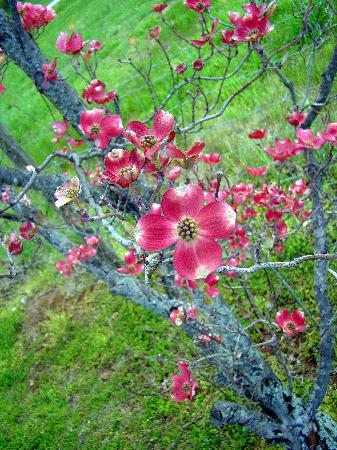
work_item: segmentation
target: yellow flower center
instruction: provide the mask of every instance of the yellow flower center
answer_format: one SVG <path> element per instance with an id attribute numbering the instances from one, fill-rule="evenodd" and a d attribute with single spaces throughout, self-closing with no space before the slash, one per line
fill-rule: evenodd
<path id="1" fill-rule="evenodd" d="M 177 229 L 178 236 L 183 240 L 187 242 L 189 242 L 194 241 L 198 234 L 198 228 L 197 224 L 195 220 L 189 217 L 187 217 L 178 222 Z"/>

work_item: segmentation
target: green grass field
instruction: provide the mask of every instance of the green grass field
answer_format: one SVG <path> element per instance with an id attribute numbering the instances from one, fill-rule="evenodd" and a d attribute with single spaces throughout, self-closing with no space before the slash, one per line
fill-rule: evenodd
<path id="1" fill-rule="evenodd" d="M 207 416 L 217 394 L 211 384 L 213 374 L 205 371 L 199 395 L 193 404 L 176 404 L 170 400 L 167 381 L 175 371 L 175 363 L 180 359 L 193 359 L 198 355 L 193 344 L 176 327 L 121 299 L 111 296 L 104 286 L 80 272 L 66 281 L 52 267 L 58 256 L 47 247 L 41 251 L 42 262 L 28 277 L 5 286 L 0 305 L 0 449 L 166 449 L 178 438 L 177 449 L 274 449 L 237 426 L 221 430 L 212 428 Z M 98 74 L 100 79 L 116 90 L 120 98 L 123 120 L 142 119 L 152 113 L 147 90 L 140 85 L 140 79 L 127 65 L 118 63 L 119 58 L 134 54 L 140 62 L 147 56 L 146 30 L 157 25 L 159 18 L 151 12 L 154 0 L 91 0 L 61 0 L 56 7 L 58 17 L 38 39 L 43 51 L 51 60 L 56 54 L 55 41 L 59 32 L 73 29 L 87 39 L 99 39 L 104 44 Z M 239 173 L 243 164 L 261 165 L 271 160 L 247 138 L 247 131 L 266 126 L 270 127 L 270 143 L 276 137 L 283 137 L 292 132 L 283 119 L 288 112 L 289 97 L 273 74 L 267 74 L 229 107 L 224 116 L 206 126 L 199 135 L 207 142 L 206 152 L 222 152 L 224 166 L 232 178 Z M 52 136 L 51 121 L 61 118 L 59 113 L 49 107 L 26 77 L 12 64 L 5 78 L 6 94 L 0 97 L 0 118 L 21 144 L 38 163 L 57 147 L 50 140 Z M 270 36 L 270 49 L 296 35 L 300 27 L 290 14 L 291 0 L 280 0 L 274 20 L 275 30 Z M 312 348 L 317 342 L 317 334 L 311 328 L 305 339 L 292 343 L 290 351 L 303 357 L 303 382 L 294 387 L 299 394 L 307 394 L 311 381 L 307 374 L 314 360 Z M 301 293 L 310 310 L 315 311 L 311 281 L 312 266 L 308 264 L 286 274 L 286 278 L 293 287 L 303 286 Z M 166 14 L 187 36 L 195 38 L 195 15 L 184 7 L 181 0 L 174 0 Z M 305 60 L 296 49 L 290 50 L 286 72 L 299 88 L 305 84 Z M 162 54 L 155 50 L 153 73 L 158 96 L 164 99 L 169 78 L 162 71 Z M 304 234 L 288 240 L 284 258 L 291 258 L 312 250 Z M 58 53 L 58 69 L 80 93 L 85 84 L 81 79 L 72 74 L 68 57 Z M 270 295 L 264 278 L 256 275 L 253 279 L 255 299 L 265 309 Z M 257 61 L 253 59 L 238 78 L 225 85 L 224 97 L 234 90 L 257 69 Z M 239 9 L 240 2 L 236 0 L 214 0 L 213 14 L 224 18 L 227 11 Z M 312 79 L 315 87 L 331 50 L 331 45 L 327 44 L 320 49 Z M 189 62 L 191 58 L 187 51 L 183 52 L 175 40 L 169 39 L 173 63 Z M 235 286 L 235 281 L 222 281 L 222 290 L 235 311 L 240 312 L 240 302 L 228 285 Z M 337 402 L 336 386 L 332 384 L 323 408 L 336 418 Z M 289 293 L 280 287 L 280 303 L 285 304 L 291 300 Z M 214 72 L 218 67 L 217 60 L 204 70 L 206 75 Z M 166 108 L 175 114 L 179 108 L 175 99 Z M 167 30 L 162 29 L 162 42 L 170 38 Z M 225 399 L 233 400 L 233 394 L 226 390 Z M 270 357 L 270 363 L 276 367 L 275 361 Z M 190 423 L 186 430 L 181 431 L 183 426 Z M 304 42 L 303 56 L 307 56 Z"/>

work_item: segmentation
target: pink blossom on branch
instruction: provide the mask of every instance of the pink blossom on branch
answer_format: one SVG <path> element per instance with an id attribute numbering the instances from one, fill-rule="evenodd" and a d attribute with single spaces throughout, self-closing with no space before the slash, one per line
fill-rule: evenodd
<path id="1" fill-rule="evenodd" d="M 296 111 L 291 114 L 287 116 L 286 117 L 286 121 L 291 125 L 294 127 L 297 127 L 302 124 L 305 120 L 307 116 L 307 114 L 303 114 L 297 111 Z"/>
<path id="2" fill-rule="evenodd" d="M 284 161 L 289 158 L 295 155 L 296 153 L 296 148 L 294 143 L 288 138 L 284 139 L 286 140 L 276 140 L 275 143 L 274 149 L 270 147 L 265 147 L 264 150 L 273 157 L 274 160 L 280 161 Z"/>
<path id="3" fill-rule="evenodd" d="M 24 221 L 20 226 L 20 238 L 25 240 L 29 240 L 33 239 L 33 238 L 37 232 L 37 230 L 36 225 L 32 222 L 28 221 Z"/>
<path id="4" fill-rule="evenodd" d="M 295 309 L 292 313 L 285 309 L 280 310 L 275 316 L 275 321 L 279 328 L 283 330 L 283 332 L 291 336 L 293 336 L 304 330 L 308 326 L 305 322 L 305 318 L 304 313 Z"/>
<path id="5" fill-rule="evenodd" d="M 126 265 L 126 267 L 121 267 L 117 269 L 117 272 L 121 274 L 127 274 L 138 275 L 142 273 L 144 269 L 143 265 L 138 263 L 136 255 L 135 250 L 136 249 L 132 248 L 124 255 L 124 261 Z"/>
<path id="6" fill-rule="evenodd" d="M 334 144 L 332 145 L 337 145 L 337 123 L 329 123 L 325 131 L 320 131 L 318 132 L 318 136 L 322 138 L 327 142 Z"/>
<path id="7" fill-rule="evenodd" d="M 181 326 L 185 320 L 186 318 L 184 308 L 181 306 L 180 306 L 176 308 L 173 308 L 170 314 L 170 320 L 177 326 Z"/>
<path id="8" fill-rule="evenodd" d="M 73 177 L 70 182 L 66 182 L 57 188 L 54 194 L 56 199 L 55 206 L 58 208 L 74 201 L 81 191 L 81 187 L 79 179 L 77 177 Z"/>
<path id="9" fill-rule="evenodd" d="M 192 10 L 198 12 L 196 13 L 201 13 L 205 10 L 209 10 L 211 7 L 211 1 L 213 0 L 185 0 L 184 3 L 186 7 Z"/>
<path id="10" fill-rule="evenodd" d="M 297 136 L 299 140 L 298 145 L 298 147 L 303 148 L 319 149 L 320 148 L 325 144 L 325 140 L 324 138 L 320 136 L 316 137 L 312 131 L 311 129 L 305 129 L 299 128 L 297 131 Z"/>
<path id="11" fill-rule="evenodd" d="M 95 141 L 96 146 L 100 149 L 105 149 L 109 144 L 111 139 L 120 135 L 123 129 L 121 119 L 119 115 L 106 114 L 104 109 L 94 109 L 85 111 L 81 114 L 79 127 L 80 127 L 84 134 L 88 136 L 90 140 Z"/>
<path id="12" fill-rule="evenodd" d="M 152 42 L 156 41 L 159 37 L 161 30 L 160 26 L 158 26 L 152 29 L 149 29 L 148 35 L 147 36 L 147 40 L 152 41 Z"/>
<path id="13" fill-rule="evenodd" d="M 44 80 L 47 85 L 48 83 L 48 81 L 57 81 L 56 58 L 55 56 L 53 63 L 42 64 L 42 71 L 44 75 Z"/>
<path id="14" fill-rule="evenodd" d="M 203 207 L 203 189 L 199 186 L 191 184 L 183 187 L 168 190 L 164 193 L 161 204 L 163 215 L 147 214 L 138 221 L 136 229 L 136 240 L 139 246 L 145 250 L 150 252 L 162 250 L 176 244 L 174 255 L 174 266 L 179 275 L 190 280 L 204 278 L 222 265 L 222 248 L 215 240 L 228 238 L 233 234 L 235 227 L 235 213 L 229 205 L 223 202 L 212 202 Z"/>
<path id="15" fill-rule="evenodd" d="M 191 380 L 191 373 L 188 364 L 181 362 L 177 364 L 182 373 L 183 374 L 173 376 L 172 379 L 173 384 L 171 388 L 172 395 L 172 399 L 177 402 L 181 402 L 187 400 L 191 402 L 195 399 L 196 392 L 199 386 L 197 382 Z"/>
<path id="16" fill-rule="evenodd" d="M 23 245 L 22 242 L 17 239 L 11 241 L 8 247 L 8 251 L 10 255 L 12 255 L 16 256 L 22 253 L 23 249 Z"/>
<path id="17" fill-rule="evenodd" d="M 4 93 L 6 89 L 5 90 L 5 86 L 0 82 L 0 95 Z"/>
<path id="18" fill-rule="evenodd" d="M 23 28 L 27 31 L 30 32 L 44 27 L 54 19 L 56 15 L 53 9 L 49 8 L 44 5 L 34 4 L 27 2 L 28 3 L 16 2 L 17 10 L 20 17 Z"/>
<path id="19" fill-rule="evenodd" d="M 193 69 L 196 71 L 201 71 L 203 69 L 204 65 L 204 64 L 203 60 L 199 59 L 198 59 L 193 62 Z"/>
<path id="20" fill-rule="evenodd" d="M 261 177 L 265 175 L 269 167 L 270 166 L 266 165 L 259 168 L 251 168 L 247 166 L 245 168 L 246 172 L 251 175 L 257 177 Z"/>
<path id="21" fill-rule="evenodd" d="M 128 187 L 132 182 L 136 181 L 140 172 L 144 165 L 145 158 L 138 149 L 134 149 L 130 152 L 120 149 L 114 149 L 106 155 L 104 159 L 104 162 L 106 169 L 101 175 L 99 181 L 111 184 L 117 184 L 124 188 Z"/>
<path id="22" fill-rule="evenodd" d="M 91 82 L 88 86 L 83 89 L 82 97 L 90 104 L 92 103 L 103 104 L 111 102 L 115 99 L 116 95 L 115 91 L 106 92 L 105 87 L 106 87 L 104 83 L 96 79 L 91 81 Z"/>
<path id="23" fill-rule="evenodd" d="M 265 136 L 268 130 L 269 129 L 265 128 L 262 130 L 258 129 L 253 132 L 249 133 L 249 135 L 248 135 L 250 139 L 264 139 Z"/>
<path id="24" fill-rule="evenodd" d="M 162 4 L 158 4 L 153 7 L 153 12 L 160 13 L 168 7 L 168 4 L 166 3 L 160 3 Z"/>
<path id="25" fill-rule="evenodd" d="M 177 65 L 174 67 L 174 71 L 175 70 L 177 74 L 182 75 L 187 69 L 187 65 L 183 63 Z"/>
<path id="26" fill-rule="evenodd" d="M 153 155 L 161 146 L 173 128 L 174 118 L 172 114 L 163 110 L 158 110 L 155 114 L 153 122 L 153 127 L 151 131 L 146 124 L 138 121 L 133 121 L 129 123 L 123 133 L 125 138 L 134 145 L 143 149 L 148 157 Z"/>
<path id="27" fill-rule="evenodd" d="M 52 142 L 56 143 L 60 141 L 68 130 L 69 128 L 69 123 L 66 118 L 63 122 L 59 121 L 55 121 L 52 123 L 52 127 L 54 131 L 57 135 L 56 137 L 52 138 Z"/>
<path id="28" fill-rule="evenodd" d="M 69 55 L 74 55 L 79 53 L 84 47 L 86 43 L 83 39 L 81 35 L 79 34 L 72 33 L 68 40 L 68 33 L 66 32 L 61 32 L 58 37 L 56 41 L 56 48 L 61 52 L 65 53 Z"/>

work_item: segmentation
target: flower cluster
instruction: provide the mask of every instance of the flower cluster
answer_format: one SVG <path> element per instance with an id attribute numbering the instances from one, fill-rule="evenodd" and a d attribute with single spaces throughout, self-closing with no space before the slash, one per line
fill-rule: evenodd
<path id="1" fill-rule="evenodd" d="M 134 149 L 130 152 L 120 149 L 114 149 L 106 155 L 104 159 L 104 163 L 106 170 L 100 175 L 100 182 L 104 182 L 110 184 L 117 184 L 124 188 L 128 187 L 133 182 L 137 180 L 139 174 L 145 163 L 145 157 L 136 149 Z"/>
<path id="2" fill-rule="evenodd" d="M 28 3 L 17 2 L 17 10 L 21 20 L 22 25 L 26 31 L 30 32 L 44 27 L 54 19 L 56 15 L 53 9 L 43 5 Z"/>
<path id="3" fill-rule="evenodd" d="M 185 311 L 184 306 L 180 306 L 172 309 L 170 313 L 170 319 L 175 325 L 180 326 L 188 319 L 192 320 L 196 320 L 197 318 L 198 312 L 196 307 L 195 306 L 191 306 Z"/>
<path id="4" fill-rule="evenodd" d="M 8 247 L 8 251 L 10 255 L 18 255 L 22 253 L 23 249 L 23 243 L 20 241 L 23 240 L 29 241 L 34 238 L 38 230 L 36 226 L 33 222 L 29 221 L 24 221 L 26 222 L 21 223 L 19 230 L 19 237 L 16 232 L 12 232 L 10 236 L 5 238 L 4 242 L 9 244 Z"/>
<path id="5" fill-rule="evenodd" d="M 63 276 L 68 277 L 74 270 L 74 265 L 77 265 L 92 258 L 92 257 L 96 256 L 97 252 L 96 248 L 100 241 L 99 237 L 96 236 L 86 237 L 86 244 L 88 245 L 83 244 L 68 251 L 68 254 L 65 260 L 61 260 L 56 262 L 55 267 Z"/>

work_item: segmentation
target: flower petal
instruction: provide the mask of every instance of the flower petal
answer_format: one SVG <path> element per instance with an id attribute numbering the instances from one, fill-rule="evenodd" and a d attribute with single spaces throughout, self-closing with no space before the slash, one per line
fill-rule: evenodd
<path id="1" fill-rule="evenodd" d="M 176 229 L 175 224 L 166 218 L 157 214 L 149 214 L 140 218 L 137 224 L 136 231 L 136 241 L 140 247 L 147 251 L 156 251 L 164 249 L 171 246 L 177 241 L 178 237 L 176 233 Z"/>
<path id="2" fill-rule="evenodd" d="M 286 322 L 288 322 L 292 321 L 291 315 L 289 311 L 285 309 L 280 310 L 275 316 L 275 321 L 277 325 L 282 329 Z"/>
<path id="3" fill-rule="evenodd" d="M 154 116 L 152 133 L 157 139 L 162 140 L 167 136 L 172 129 L 174 122 L 174 118 L 172 114 L 168 112 L 163 110 L 158 110 Z"/>
<path id="4" fill-rule="evenodd" d="M 236 214 L 232 207 L 226 203 L 217 201 L 210 203 L 203 208 L 202 208 L 197 217 L 200 232 L 204 237 L 221 239 L 226 238 L 233 234 L 235 230 Z"/>
<path id="5" fill-rule="evenodd" d="M 292 319 L 294 323 L 298 326 L 302 326 L 304 324 L 305 320 L 305 316 L 303 312 L 295 309 L 292 314 Z"/>
<path id="6" fill-rule="evenodd" d="M 131 121 L 127 126 L 123 133 L 126 139 L 133 144 L 137 146 L 141 145 L 140 144 L 141 138 L 146 135 L 150 135 L 151 133 L 147 126 L 143 123 L 138 121 Z"/>
<path id="7" fill-rule="evenodd" d="M 164 193 L 161 204 L 164 215 L 171 220 L 178 221 L 185 217 L 196 217 L 203 205 L 203 191 L 201 187 L 197 185 L 192 184 L 172 189 L 169 189 Z"/>
<path id="8" fill-rule="evenodd" d="M 187 243 L 183 241 L 178 241 L 174 254 L 174 266 L 179 275 L 189 280 L 193 280 L 201 278 L 205 278 L 212 272 L 219 268 L 222 264 L 222 249 L 220 245 L 213 240 L 200 236 L 194 243 Z"/>

